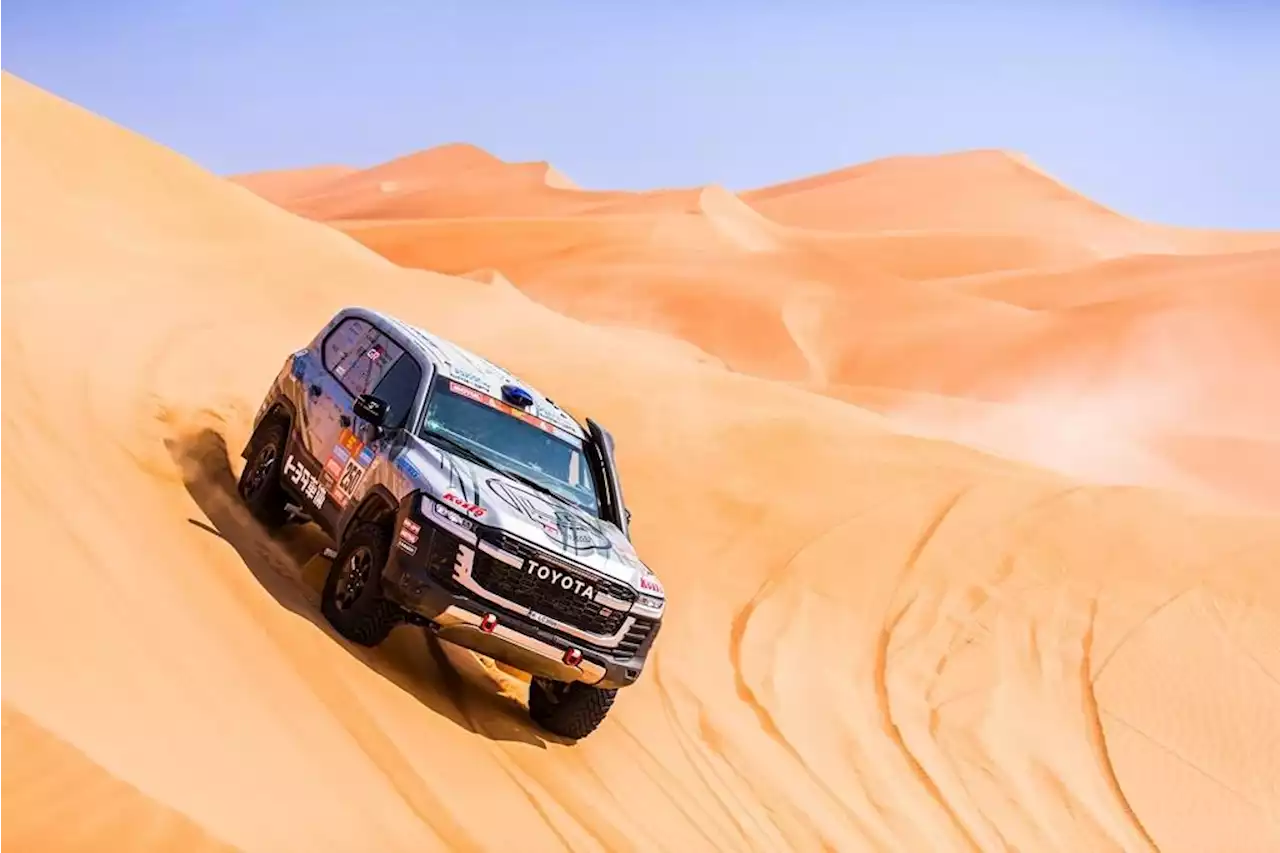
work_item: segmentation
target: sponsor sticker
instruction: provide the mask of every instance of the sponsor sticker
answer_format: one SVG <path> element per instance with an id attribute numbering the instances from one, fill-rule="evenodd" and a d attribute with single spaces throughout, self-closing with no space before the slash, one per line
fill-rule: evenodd
<path id="1" fill-rule="evenodd" d="M 406 519 L 399 532 L 399 538 L 405 541 L 416 544 L 418 541 L 418 525 Z"/>
<path id="2" fill-rule="evenodd" d="M 406 454 L 397 455 L 394 465 L 409 477 L 420 480 L 422 476 L 421 472 L 413 465 Z"/>
<path id="3" fill-rule="evenodd" d="M 363 443 L 357 435 L 348 427 L 343 429 L 339 437 L 339 444 L 350 454 L 358 454 L 363 447 Z"/>
<path id="4" fill-rule="evenodd" d="M 415 545 L 409 543 L 402 539 L 397 540 L 397 547 L 401 550 L 410 555 L 416 554 L 417 548 Z"/>
<path id="5" fill-rule="evenodd" d="M 474 385 L 485 385 L 486 381 L 484 377 L 466 368 L 455 367 L 453 371 L 455 376 L 463 381 L 468 382 Z"/>
<path id="6" fill-rule="evenodd" d="M 664 588 L 655 575 L 649 574 L 641 575 L 640 585 L 643 590 L 657 593 L 661 595 L 665 595 Z"/>
<path id="7" fill-rule="evenodd" d="M 330 457 L 326 462 L 321 477 L 322 487 L 339 506 L 345 506 L 362 479 L 375 452 L 372 446 L 366 446 L 350 428 L 343 428 L 337 443 L 332 447 Z"/>
<path id="8" fill-rule="evenodd" d="M 318 478 L 291 454 L 287 458 L 283 470 L 284 474 L 304 498 L 311 503 L 318 509 L 322 507 L 326 498 L 326 494 Z"/>
<path id="9" fill-rule="evenodd" d="M 404 529 L 414 534 L 418 534 L 421 528 L 419 524 L 410 519 L 406 519 L 402 525 Z"/>
<path id="10" fill-rule="evenodd" d="M 490 407 L 503 413 L 523 421 L 553 435 L 572 438 L 570 435 L 553 424 L 528 412 L 510 405 L 498 399 L 456 382 L 451 381 L 448 388 L 454 393 Z"/>
<path id="11" fill-rule="evenodd" d="M 442 497 L 443 501 L 461 509 L 469 515 L 477 519 L 483 518 L 487 513 L 486 509 L 464 499 L 463 497 L 452 490 L 447 490 Z"/>
<path id="12" fill-rule="evenodd" d="M 489 403 L 493 398 L 468 386 L 452 381 L 449 384 L 450 391 L 454 393 L 480 403 Z"/>

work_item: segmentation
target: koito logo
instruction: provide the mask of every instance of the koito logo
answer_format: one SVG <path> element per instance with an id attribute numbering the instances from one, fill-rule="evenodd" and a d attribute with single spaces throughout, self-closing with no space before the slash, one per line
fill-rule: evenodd
<path id="1" fill-rule="evenodd" d="M 483 517 L 487 514 L 487 510 L 466 500 L 452 491 L 446 491 L 442 497 L 442 500 L 455 506 L 461 509 L 473 517 L 478 519 Z"/>
<path id="2" fill-rule="evenodd" d="M 656 577 L 652 575 L 642 575 L 640 582 L 641 588 L 645 590 L 665 595 L 663 587 Z"/>
<path id="3" fill-rule="evenodd" d="M 588 600 L 594 599 L 596 592 L 595 586 L 558 569 L 531 560 L 526 563 L 526 573 L 540 580 L 574 593 Z"/>

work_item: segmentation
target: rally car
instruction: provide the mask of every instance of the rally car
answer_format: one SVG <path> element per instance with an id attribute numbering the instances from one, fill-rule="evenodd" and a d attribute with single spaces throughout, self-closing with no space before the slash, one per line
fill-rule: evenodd
<path id="1" fill-rule="evenodd" d="M 588 417 L 584 425 L 528 384 L 473 352 L 378 311 L 352 306 L 335 314 L 307 347 L 288 355 L 255 417 L 237 489 L 253 516 L 269 529 L 297 521 L 315 523 L 333 539 L 335 554 L 322 592 L 321 611 L 339 634 L 358 645 L 377 646 L 399 623 L 422 625 L 442 638 L 531 674 L 528 709 L 534 722 L 556 735 L 580 739 L 598 728 L 621 688 L 637 682 L 662 622 L 666 601 L 663 585 L 633 549 L 611 433 Z"/>

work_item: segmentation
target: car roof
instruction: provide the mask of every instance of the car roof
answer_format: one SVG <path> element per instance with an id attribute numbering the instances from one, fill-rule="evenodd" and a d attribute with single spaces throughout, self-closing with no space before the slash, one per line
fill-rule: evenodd
<path id="1" fill-rule="evenodd" d="M 453 342 L 383 312 L 371 309 L 353 308 L 341 312 L 341 316 L 361 316 L 396 330 L 416 349 L 419 356 L 429 359 L 437 366 L 439 375 L 466 385 L 499 400 L 503 399 L 502 385 L 514 384 L 526 391 L 534 401 L 528 412 L 568 432 L 579 439 L 586 439 L 586 432 L 576 420 L 537 389 L 497 364 Z"/>

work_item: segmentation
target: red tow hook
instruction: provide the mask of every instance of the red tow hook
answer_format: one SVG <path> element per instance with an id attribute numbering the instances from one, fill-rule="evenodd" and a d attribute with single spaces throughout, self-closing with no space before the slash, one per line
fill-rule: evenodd
<path id="1" fill-rule="evenodd" d="M 582 652 L 574 647 L 565 651 L 562 659 L 565 664 L 569 666 L 576 666 L 582 661 L 583 657 Z"/>
<path id="2" fill-rule="evenodd" d="M 497 626 L 498 622 L 497 616 L 491 613 L 487 613 L 482 619 L 479 625 L 480 630 L 485 633 L 492 633 Z"/>

